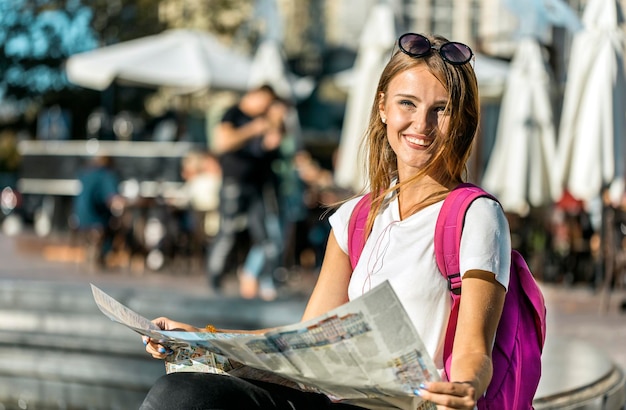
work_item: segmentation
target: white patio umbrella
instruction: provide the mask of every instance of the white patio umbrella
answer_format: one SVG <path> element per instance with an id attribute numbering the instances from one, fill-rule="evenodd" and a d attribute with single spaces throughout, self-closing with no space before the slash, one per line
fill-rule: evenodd
<path id="1" fill-rule="evenodd" d="M 287 64 L 279 43 L 276 40 L 268 39 L 260 43 L 252 60 L 248 82 L 248 86 L 251 88 L 267 84 L 272 86 L 278 95 L 289 100 L 298 100 L 309 97 L 315 85 L 312 77 L 299 77 L 288 70 Z"/>
<path id="2" fill-rule="evenodd" d="M 273 40 L 266 40 L 259 45 L 252 61 L 250 76 L 248 80 L 248 86 L 254 87 L 266 84 L 271 85 L 279 95 L 285 98 L 292 98 L 293 91 L 290 83 L 287 77 L 287 73 L 285 65 L 285 60 L 282 55 L 279 44 Z"/>
<path id="3" fill-rule="evenodd" d="M 347 101 L 335 171 L 335 181 L 338 186 L 358 192 L 365 187 L 364 163 L 365 159 L 359 156 L 362 140 L 368 123 L 370 112 L 379 78 L 384 66 L 389 59 L 396 37 L 395 22 L 393 10 L 388 4 L 381 3 L 373 7 L 364 26 L 361 36 L 355 64 L 352 74 L 351 85 Z"/>
<path id="4" fill-rule="evenodd" d="M 612 199 L 615 203 L 619 202 L 624 192 L 626 149 L 626 82 L 624 70 L 624 51 L 626 39 L 620 25 L 623 21 L 619 3 L 615 0 L 589 0 L 583 15 L 583 30 L 575 35 L 572 45 L 557 148 L 557 171 L 553 195 L 556 200 L 561 197 L 564 187 L 577 199 L 587 201 L 599 196 L 603 186 L 609 186 Z"/>
<path id="5" fill-rule="evenodd" d="M 66 63 L 66 73 L 71 82 L 84 87 L 103 91 L 116 79 L 142 85 L 171 87 L 181 93 L 197 91 L 208 87 L 235 90 L 246 90 L 250 72 L 251 58 L 235 51 L 222 44 L 210 33 L 195 30 L 176 29 L 101 48 L 71 56 Z"/>
<path id="6" fill-rule="evenodd" d="M 493 99 L 497 100 L 502 98 L 503 92 L 510 69 L 510 63 L 505 61 L 501 60 L 478 53 L 475 56 L 474 69 L 477 79 L 479 90 L 481 100 Z"/>
<path id="7" fill-rule="evenodd" d="M 519 42 L 510 66 L 510 70 L 503 96 L 495 142 L 482 183 L 485 188 L 497 196 L 505 210 L 526 216 L 531 206 L 541 206 L 551 201 L 550 168 L 555 152 L 555 130 L 550 95 L 551 80 L 545 57 L 538 41 L 532 37 L 524 37 Z"/>

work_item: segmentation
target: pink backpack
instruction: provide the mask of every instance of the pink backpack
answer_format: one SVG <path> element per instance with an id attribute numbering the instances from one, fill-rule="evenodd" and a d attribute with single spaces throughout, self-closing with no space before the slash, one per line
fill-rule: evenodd
<path id="1" fill-rule="evenodd" d="M 511 257 L 511 274 L 501 319 L 497 331 L 492 355 L 493 365 L 493 377 L 484 395 L 478 402 L 478 409 L 517 410 L 532 409 L 532 401 L 538 385 L 541 373 L 541 355 L 546 335 L 546 310 L 543 296 L 523 257 L 513 249 Z M 436 258 L 439 269 L 447 280 L 453 302 L 445 340 L 443 357 L 446 375 L 450 372 L 452 347 L 456 328 L 461 292 L 461 278 L 459 266 L 459 250 L 464 219 L 466 211 L 472 202 L 479 197 L 495 198 L 477 186 L 466 183 L 460 185 L 449 194 L 444 203 L 437 219 L 434 242 Z M 365 224 L 371 204 L 371 198 L 368 193 L 358 202 L 351 216 L 349 224 L 348 246 L 351 265 L 355 268 L 365 243 Z"/>

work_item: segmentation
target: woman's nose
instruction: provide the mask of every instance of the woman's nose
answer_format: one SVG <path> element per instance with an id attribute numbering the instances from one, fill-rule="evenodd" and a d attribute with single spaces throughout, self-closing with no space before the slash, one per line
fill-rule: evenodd
<path id="1" fill-rule="evenodd" d="M 436 125 L 436 116 L 432 115 L 434 114 L 428 110 L 417 110 L 414 114 L 412 120 L 412 128 L 418 133 L 426 135 L 430 133 Z"/>

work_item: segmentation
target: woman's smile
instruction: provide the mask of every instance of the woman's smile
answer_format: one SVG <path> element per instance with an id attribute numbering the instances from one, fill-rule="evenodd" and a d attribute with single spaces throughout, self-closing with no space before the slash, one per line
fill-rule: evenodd
<path id="1" fill-rule="evenodd" d="M 409 143 L 409 145 L 413 146 L 417 149 L 423 148 L 424 149 L 428 148 L 431 144 L 432 144 L 433 140 L 432 138 L 428 138 L 421 136 L 409 135 L 405 134 L 404 136 L 405 140 Z"/>

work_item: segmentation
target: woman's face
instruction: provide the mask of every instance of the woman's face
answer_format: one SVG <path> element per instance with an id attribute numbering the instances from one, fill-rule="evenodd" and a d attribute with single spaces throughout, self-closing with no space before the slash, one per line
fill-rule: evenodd
<path id="1" fill-rule="evenodd" d="M 448 94 L 445 88 L 433 74 L 424 66 L 418 66 L 396 75 L 390 83 L 386 93 L 381 96 L 379 107 L 381 118 L 386 121 L 387 137 L 390 145 L 397 157 L 397 167 L 400 180 L 405 180 L 418 172 L 426 164 L 431 154 L 427 151 L 439 132 L 446 134 L 449 122 L 449 115 L 445 110 L 448 99 Z"/>

